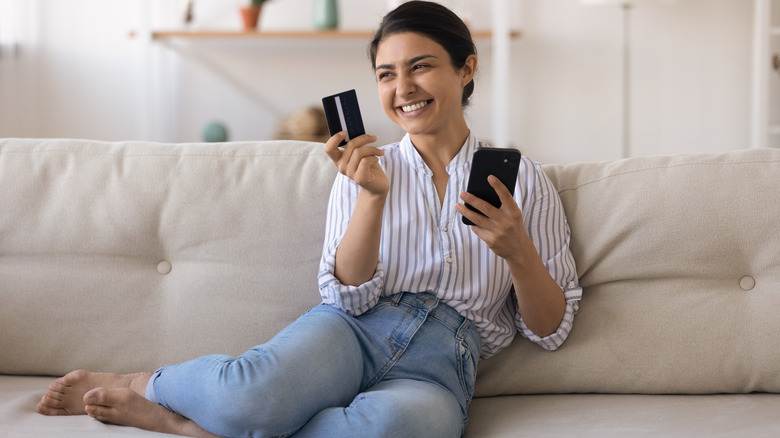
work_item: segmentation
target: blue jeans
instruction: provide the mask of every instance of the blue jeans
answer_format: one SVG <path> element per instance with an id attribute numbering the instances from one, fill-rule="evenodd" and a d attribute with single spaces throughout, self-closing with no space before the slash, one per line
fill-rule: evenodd
<path id="1" fill-rule="evenodd" d="M 147 398 L 194 421 L 209 432 L 230 437 L 391 437 L 460 437 L 465 431 L 468 406 L 472 398 L 480 349 L 479 336 L 470 322 L 432 295 L 406 293 L 383 299 L 372 309 L 359 317 L 352 317 L 330 306 L 320 305 L 307 312 L 267 343 L 253 348 L 237 358 L 222 355 L 208 356 L 157 370 L 150 381 L 146 393 Z"/>

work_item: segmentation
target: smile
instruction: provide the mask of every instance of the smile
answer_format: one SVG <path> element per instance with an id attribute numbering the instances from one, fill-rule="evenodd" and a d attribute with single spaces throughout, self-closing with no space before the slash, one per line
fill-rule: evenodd
<path id="1" fill-rule="evenodd" d="M 429 102 L 430 101 L 422 101 L 415 104 L 409 105 L 401 106 L 401 110 L 405 113 L 406 113 L 418 110 L 423 108 L 427 106 Z"/>

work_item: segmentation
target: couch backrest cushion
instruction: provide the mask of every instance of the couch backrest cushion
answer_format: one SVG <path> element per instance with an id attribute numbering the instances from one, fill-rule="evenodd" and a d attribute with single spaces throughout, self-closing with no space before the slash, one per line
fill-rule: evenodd
<path id="1" fill-rule="evenodd" d="M 72 369 L 85 368 L 123 372 L 153 369 L 161 365 L 211 353 L 238 354 L 267 339 L 320 300 L 316 280 L 324 230 L 327 199 L 336 170 L 325 155 L 320 144 L 292 142 L 269 142 L 210 144 L 107 143 L 70 140 L 0 140 L 0 367 L 0 373 L 60 375 Z"/>
<path id="2" fill-rule="evenodd" d="M 480 395 L 553 392 L 696 393 L 780 391 L 780 350 L 777 346 L 780 338 L 780 150 L 749 150 L 713 155 L 683 155 L 545 167 L 560 193 L 573 234 L 572 247 L 584 291 L 580 311 L 568 340 L 557 352 L 543 352 L 519 338 L 509 349 L 481 364 L 477 390 Z"/>
<path id="3" fill-rule="evenodd" d="M 268 339 L 320 300 L 316 283 L 328 195 L 336 171 L 318 144 L 295 142 L 200 144 L 108 143 L 70 140 L 0 140 L 0 373 L 61 375 L 77 367 L 128 373 L 211 353 L 237 354 Z M 751 150 L 712 155 L 685 155 L 544 167 L 561 194 L 573 234 L 572 246 L 585 293 L 570 337 L 558 352 L 547 352 L 519 337 L 506 351 L 480 364 L 477 395 L 583 392 L 651 393 L 780 392 L 780 349 L 776 348 L 780 305 L 780 150 Z"/>

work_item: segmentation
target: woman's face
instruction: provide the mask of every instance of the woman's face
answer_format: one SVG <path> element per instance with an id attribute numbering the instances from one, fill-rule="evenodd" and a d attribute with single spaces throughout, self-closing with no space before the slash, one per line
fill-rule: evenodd
<path id="1" fill-rule="evenodd" d="M 444 129 L 448 129 L 463 120 L 462 100 L 463 88 L 472 79 L 476 65 L 476 57 L 472 56 L 462 69 L 456 70 L 447 51 L 440 45 L 431 39 L 418 33 L 406 32 L 388 36 L 378 44 L 376 59 L 376 72 L 379 96 L 384 110 L 390 119 L 411 135 L 424 135 L 435 134 Z"/>

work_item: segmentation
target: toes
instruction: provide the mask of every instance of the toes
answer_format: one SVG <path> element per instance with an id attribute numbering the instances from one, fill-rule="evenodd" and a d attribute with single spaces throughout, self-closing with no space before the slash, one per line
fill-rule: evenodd
<path id="1" fill-rule="evenodd" d="M 127 404 L 128 400 L 134 396 L 138 395 L 128 388 L 101 388 L 103 387 L 93 389 L 84 394 L 83 401 L 86 406 L 102 406 L 106 407 L 111 406 L 122 406 Z"/>
<path id="2" fill-rule="evenodd" d="M 116 402 L 114 395 L 114 391 L 108 390 L 105 388 L 96 388 L 85 393 L 83 400 L 85 407 L 85 411 L 87 415 L 101 422 L 111 422 L 111 417 L 115 410 L 113 406 Z"/>
<path id="3" fill-rule="evenodd" d="M 109 395 L 110 391 L 108 391 L 104 388 L 96 388 L 84 393 L 83 401 L 86 406 L 97 405 L 107 406 L 111 404 Z"/>
<path id="4" fill-rule="evenodd" d="M 55 416 L 68 415 L 68 413 L 65 409 L 59 408 L 54 408 L 46 405 L 41 402 L 39 402 L 37 406 L 37 412 L 43 415 L 51 416 Z"/>
<path id="5" fill-rule="evenodd" d="M 84 370 L 78 370 L 69 373 L 53 381 L 46 390 L 42 396 L 37 406 L 38 412 L 45 415 L 77 415 L 84 414 L 84 408 L 82 400 L 85 391 L 90 388 L 96 378 L 101 375 Z"/>
<path id="6" fill-rule="evenodd" d="M 69 412 L 65 409 L 65 405 L 60 398 L 60 394 L 56 393 L 51 393 L 46 391 L 37 405 L 37 411 L 44 415 L 69 415 Z"/>
<path id="7" fill-rule="evenodd" d="M 89 405 L 85 407 L 86 414 L 90 417 L 104 423 L 114 423 L 113 419 L 115 415 L 115 409 L 111 407 L 96 405 Z"/>
<path id="8" fill-rule="evenodd" d="M 77 371 L 72 371 L 65 375 L 57 379 L 50 385 L 49 389 L 60 392 L 66 391 L 73 386 L 77 384 L 86 380 L 91 373 L 85 370 L 75 370 Z"/>
<path id="9" fill-rule="evenodd" d="M 62 380 L 62 378 L 60 378 L 51 383 L 47 390 L 48 393 L 53 393 L 62 394 L 66 392 L 69 387 L 70 389 L 70 385 L 66 385 Z"/>
<path id="10" fill-rule="evenodd" d="M 45 392 L 41 399 L 40 404 L 47 406 L 51 408 L 63 408 L 64 404 L 60 394 Z"/>
<path id="11" fill-rule="evenodd" d="M 79 382 L 87 379 L 95 373 L 85 370 L 75 370 L 56 380 L 66 386 L 70 386 L 75 382 Z"/>
<path id="12" fill-rule="evenodd" d="M 96 388 L 89 391 L 84 395 L 85 411 L 87 415 L 95 419 L 104 423 L 126 425 L 130 425 L 127 421 L 128 415 L 132 409 L 130 402 L 135 398 L 140 398 L 142 397 L 128 388 Z"/>

